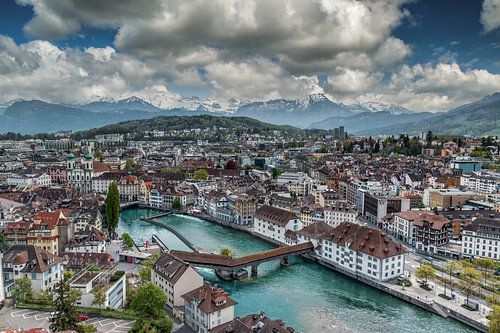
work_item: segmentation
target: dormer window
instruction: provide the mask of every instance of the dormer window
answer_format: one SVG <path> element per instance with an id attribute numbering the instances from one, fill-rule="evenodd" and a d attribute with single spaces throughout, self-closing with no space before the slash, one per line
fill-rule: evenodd
<path id="1" fill-rule="evenodd" d="M 220 306 L 226 303 L 226 302 L 225 298 L 224 300 L 218 301 L 214 304 L 216 304 L 216 306 Z"/>

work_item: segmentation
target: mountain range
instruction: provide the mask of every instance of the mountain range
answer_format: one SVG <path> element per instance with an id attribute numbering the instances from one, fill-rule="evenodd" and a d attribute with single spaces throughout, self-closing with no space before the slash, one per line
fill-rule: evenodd
<path id="1" fill-rule="evenodd" d="M 240 101 L 233 99 L 220 102 L 210 99 L 203 100 L 197 97 L 185 97 L 174 99 L 170 96 L 156 95 L 146 100 L 133 96 L 121 100 L 105 99 L 77 105 L 52 104 L 36 100 L 30 101 L 20 100 L 0 107 L 0 132 L 16 132 L 28 134 L 44 132 L 55 132 L 65 130 L 83 130 L 130 120 L 147 119 L 159 116 L 183 116 L 204 115 L 249 117 L 269 123 L 280 125 L 289 125 L 300 128 L 331 129 L 342 125 L 350 133 L 364 135 L 384 135 L 404 133 L 419 133 L 429 130 L 438 133 L 481 135 L 485 134 L 500 135 L 500 93 L 496 93 L 477 101 L 442 113 L 414 112 L 398 105 L 375 102 L 348 105 L 334 102 L 322 94 L 314 94 L 296 99 L 277 99 L 266 101 Z"/>

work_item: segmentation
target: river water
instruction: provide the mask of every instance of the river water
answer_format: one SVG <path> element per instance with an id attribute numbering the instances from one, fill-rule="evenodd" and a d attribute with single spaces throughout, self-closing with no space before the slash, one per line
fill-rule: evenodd
<path id="1" fill-rule="evenodd" d="M 262 310 L 272 318 L 280 318 L 300 331 L 313 333 L 340 332 L 444 332 L 448 333 L 476 331 L 453 320 L 439 317 L 340 274 L 313 263 L 308 262 L 296 257 L 288 268 L 280 268 L 277 262 L 266 263 L 259 266 L 259 276 L 241 281 L 224 282 L 220 280 L 209 270 L 199 270 L 208 282 L 217 284 L 230 293 L 231 297 L 238 302 L 235 308 L 235 315 L 242 316 Z M 157 220 L 167 223 L 181 233 L 194 244 L 208 251 L 217 252 L 224 246 L 231 248 L 237 257 L 273 248 L 270 244 L 243 232 L 214 224 L 196 218 L 172 215 Z M 155 215 L 158 211 L 135 208 L 122 211 L 117 233 L 128 232 L 137 243 L 143 243 L 155 233 L 169 248 L 189 251 L 188 247 L 173 234 L 166 229 L 140 221 L 141 217 Z"/>

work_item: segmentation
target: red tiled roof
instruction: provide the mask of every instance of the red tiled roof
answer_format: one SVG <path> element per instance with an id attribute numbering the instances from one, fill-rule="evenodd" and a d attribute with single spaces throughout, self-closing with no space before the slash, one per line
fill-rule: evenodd
<path id="1" fill-rule="evenodd" d="M 225 291 L 219 288 L 211 287 L 207 285 L 204 285 L 182 296 L 185 300 L 189 302 L 193 300 L 197 300 L 199 309 L 206 313 L 210 313 L 238 304 L 232 299 L 231 299 Z"/>
<path id="2" fill-rule="evenodd" d="M 348 222 L 343 222 L 324 238 L 341 245 L 346 246 L 351 249 L 357 251 L 382 259 L 406 253 L 406 249 L 400 244 L 395 242 L 382 232 L 378 230 Z"/>

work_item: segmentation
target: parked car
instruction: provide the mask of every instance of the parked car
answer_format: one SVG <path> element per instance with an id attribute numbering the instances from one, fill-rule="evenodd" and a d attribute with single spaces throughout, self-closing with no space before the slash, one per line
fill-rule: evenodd
<path id="1" fill-rule="evenodd" d="M 88 314 L 84 313 L 81 313 L 77 315 L 78 320 L 81 321 L 85 321 L 89 319 L 89 318 Z"/>

